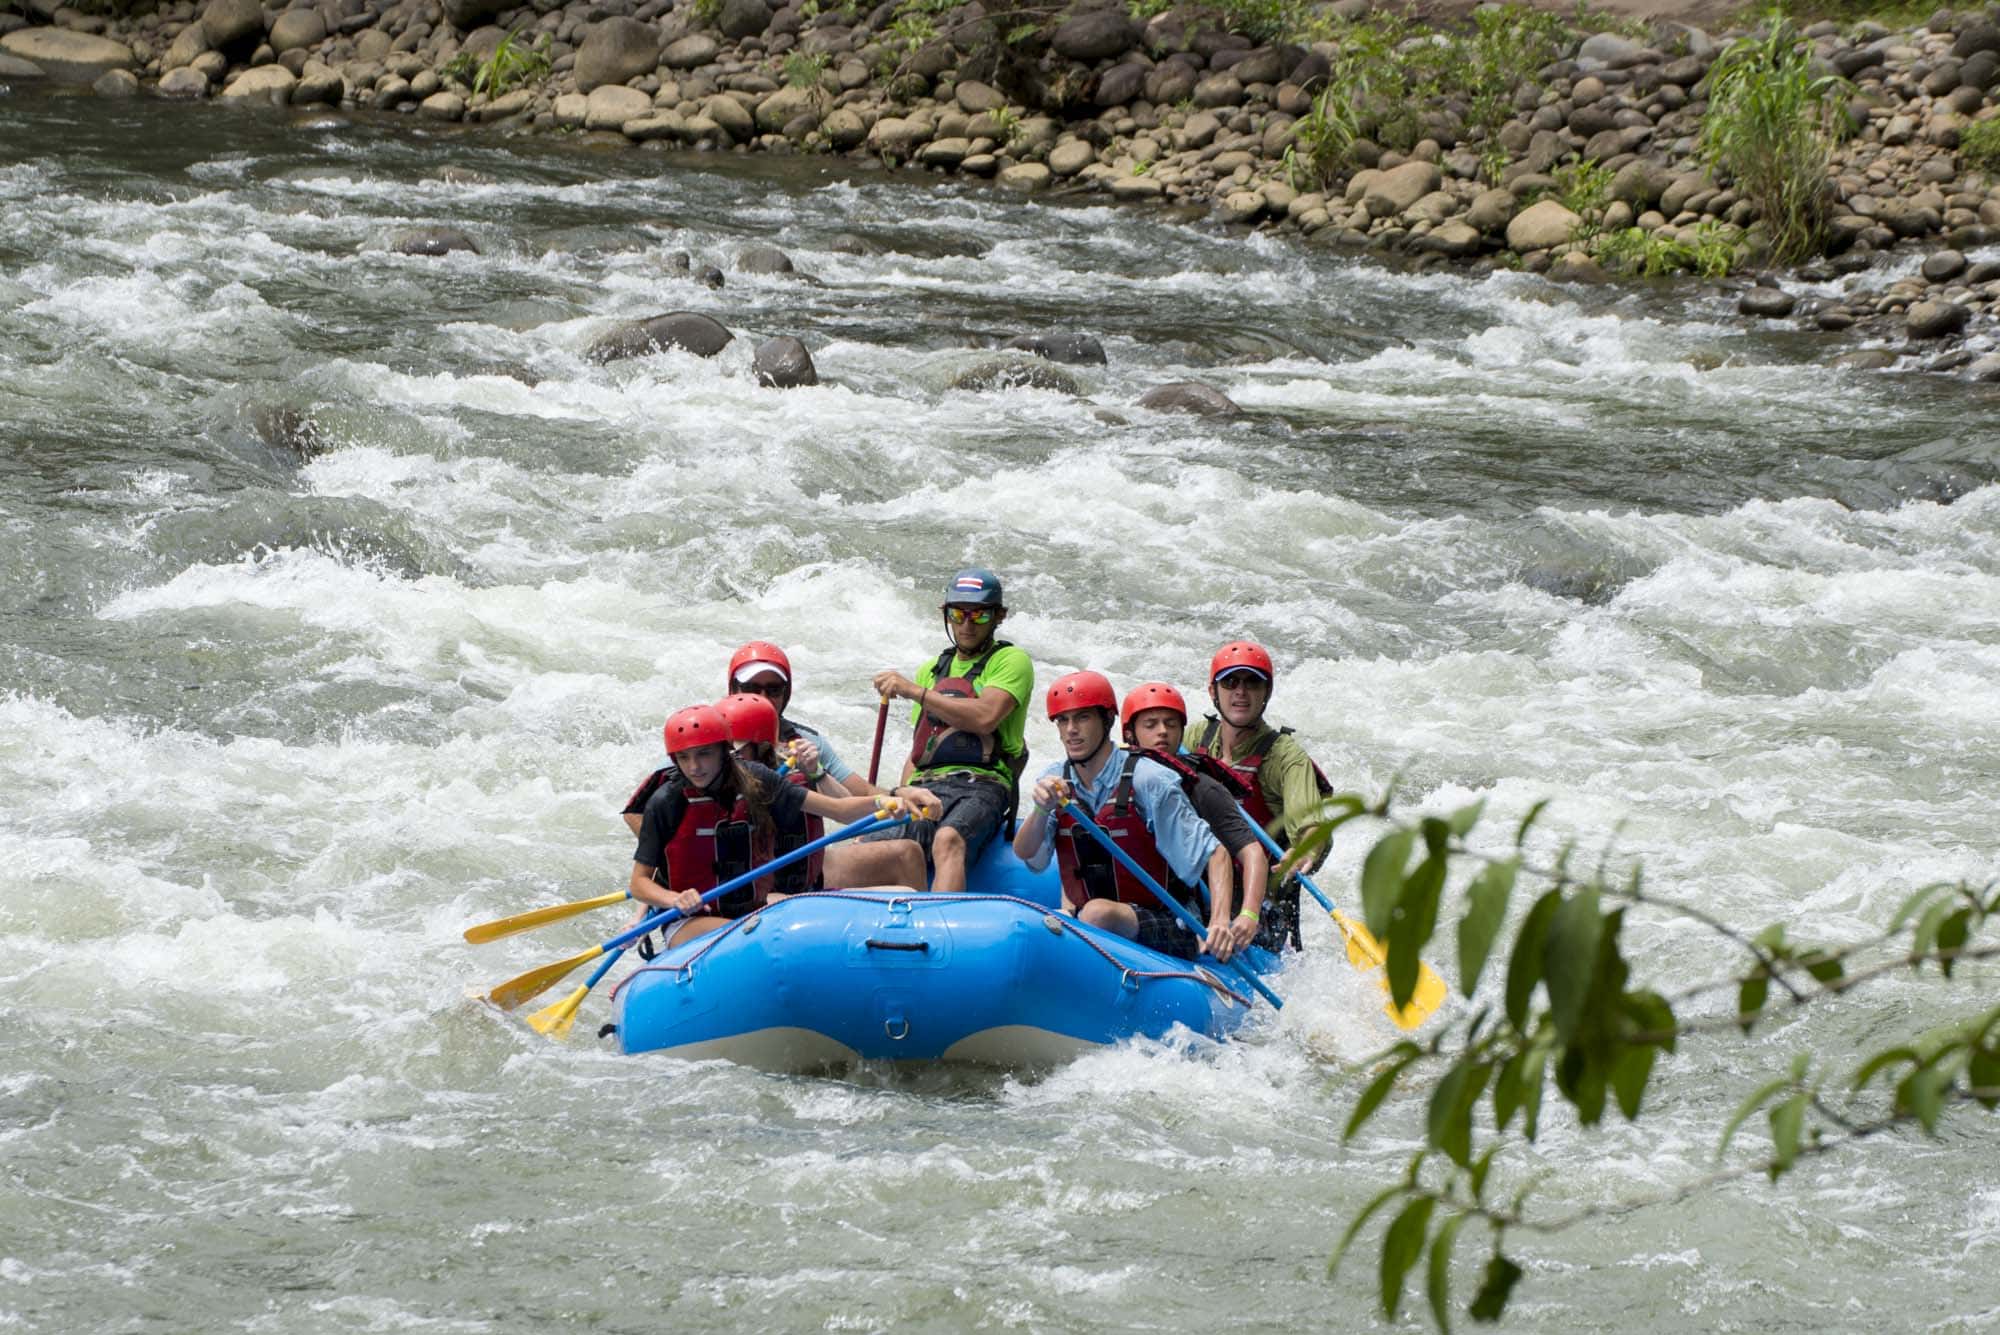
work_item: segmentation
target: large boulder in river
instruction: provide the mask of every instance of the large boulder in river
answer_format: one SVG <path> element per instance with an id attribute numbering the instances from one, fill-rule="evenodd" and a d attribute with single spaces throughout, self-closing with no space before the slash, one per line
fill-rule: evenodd
<path id="1" fill-rule="evenodd" d="M 1548 249 L 1568 242 L 1581 222 L 1580 217 L 1556 200 L 1545 199 L 1518 213 L 1507 226 L 1506 238 L 1509 248 L 1520 253 Z"/>
<path id="2" fill-rule="evenodd" d="M 326 20 L 317 9 L 305 8 L 288 10 L 278 15 L 270 29 L 269 41 L 274 51 L 281 54 L 295 48 L 309 48 L 325 40 L 327 33 Z"/>
<path id="3" fill-rule="evenodd" d="M 1091 335 L 1075 333 L 1018 335 L 1002 344 L 1004 349 L 1026 351 L 1049 361 L 1077 365 L 1106 365 L 1107 359 L 1101 343 Z"/>
<path id="4" fill-rule="evenodd" d="M 676 349 L 701 357 L 710 357 L 719 353 L 734 338 L 729 330 L 710 317 L 692 312 L 671 312 L 646 319 L 623 324 L 597 339 L 584 352 L 585 359 L 600 365 L 622 359 Z"/>
<path id="5" fill-rule="evenodd" d="M 1138 401 L 1138 406 L 1156 411 L 1175 412 L 1214 417 L 1232 417 L 1242 414 L 1242 408 L 1219 390 L 1199 382 L 1185 381 L 1159 386 L 1146 392 Z"/>
<path id="6" fill-rule="evenodd" d="M 135 64 L 133 51 L 122 43 L 76 31 L 54 28 L 28 28 L 0 35 L 0 51 L 35 65 L 49 78 L 62 82 L 90 85 L 111 70 L 129 69 Z"/>
<path id="7" fill-rule="evenodd" d="M 734 266 L 739 272 L 763 275 L 788 275 L 795 273 L 795 267 L 789 256 L 778 247 L 765 243 L 758 243 L 747 246 L 736 254 Z"/>
<path id="8" fill-rule="evenodd" d="M 601 86 L 625 83 L 632 78 L 651 73 L 659 63 L 658 30 L 653 26 L 628 17 L 613 17 L 591 25 L 576 54 L 574 74 L 578 91 L 588 93 Z"/>
<path id="9" fill-rule="evenodd" d="M 415 256 L 440 257 L 458 251 L 481 254 L 480 248 L 471 236 L 458 229 L 444 226 L 432 226 L 405 231 L 392 238 L 388 247 L 396 253 Z"/>
<path id="10" fill-rule="evenodd" d="M 1907 333 L 1913 338 L 1938 338 L 1953 334 L 1964 328 L 1971 316 L 1967 306 L 1948 301 L 1928 300 L 1911 305 L 1906 316 Z"/>
<path id="11" fill-rule="evenodd" d="M 226 86 L 220 95 L 221 100 L 242 103 L 267 102 L 282 105 L 288 102 L 290 94 L 297 81 L 296 77 L 282 65 L 272 64 L 242 71 Z"/>
<path id="12" fill-rule="evenodd" d="M 1071 375 L 1041 361 L 1025 361 L 1008 358 L 995 358 L 976 363 L 955 374 L 948 383 L 949 388 L 976 392 L 1029 388 L 1078 395 L 1082 388 Z"/>
<path id="13" fill-rule="evenodd" d="M 815 365 L 805 344 L 795 336 L 779 336 L 768 340 L 758 346 L 753 357 L 753 372 L 759 384 L 766 387 L 781 388 L 812 386 L 818 383 Z"/>
<path id="14" fill-rule="evenodd" d="M 203 10 L 200 22 L 211 48 L 228 53 L 239 51 L 246 55 L 263 38 L 265 31 L 262 9 L 256 0 L 210 0 Z"/>

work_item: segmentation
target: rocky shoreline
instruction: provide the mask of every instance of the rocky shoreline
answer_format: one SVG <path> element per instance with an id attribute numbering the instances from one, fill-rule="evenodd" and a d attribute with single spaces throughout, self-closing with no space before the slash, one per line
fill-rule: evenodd
<path id="1" fill-rule="evenodd" d="M 1367 0 L 1340 0 L 1320 15 L 1326 41 L 1261 44 L 1204 10 L 1173 6 L 1142 20 L 1124 5 L 1085 0 L 1051 11 L 1018 50 L 996 28 L 1024 11 L 891 0 L 865 12 L 790 0 L 605 0 L 562 7 L 495 0 L 295 0 L 285 9 L 246 0 L 172 0 L 145 14 L 109 19 L 48 0 L 27 0 L 31 14 L 0 13 L 0 81 L 41 77 L 90 86 L 98 95 L 220 100 L 246 106 L 341 106 L 524 131 L 596 134 L 641 147 L 842 154 L 978 179 L 1018 192 L 1096 192 L 1116 201 L 1164 203 L 1235 226 L 1296 234 L 1306 243 L 1401 254 L 1416 265 L 1512 266 L 1575 282 L 1607 279 L 1605 237 L 1724 246 L 1743 316 L 1894 346 L 1828 342 L 1828 361 L 1860 367 L 1914 366 L 2000 381 L 2000 261 L 1965 254 L 2000 240 L 2000 185 L 1960 157 L 1963 140 L 2000 115 L 2000 11 L 1940 12 L 1919 28 L 1822 23 L 1805 29 L 1817 71 L 1842 78 L 1847 136 L 1833 149 L 1827 253 L 1787 272 L 1760 271 L 1770 246 L 1756 204 L 1705 171 L 1697 150 L 1708 72 L 1729 38 L 1670 20 L 1612 30 L 1566 27 L 1555 59 L 1514 80 L 1503 119 L 1470 129 L 1462 98 L 1416 107 L 1402 149 L 1357 135 L 1322 181 L 1301 180 L 1295 151 L 1341 54 L 1341 32 L 1367 21 Z"/>

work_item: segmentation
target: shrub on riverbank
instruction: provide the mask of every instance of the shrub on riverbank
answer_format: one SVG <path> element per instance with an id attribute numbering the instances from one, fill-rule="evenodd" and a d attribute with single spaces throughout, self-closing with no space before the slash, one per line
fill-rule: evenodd
<path id="1" fill-rule="evenodd" d="M 1813 71 L 1809 51 L 1789 21 L 1775 17 L 1763 35 L 1741 38 L 1722 53 L 1708 75 L 1709 104 L 1702 123 L 1701 150 L 1711 166 L 1733 178 L 1740 193 L 1756 204 L 1768 228 L 1774 259 L 1786 264 L 1820 253 L 1825 245 L 1829 206 L 1827 175 L 1835 142 L 1839 95 L 1845 81 Z"/>

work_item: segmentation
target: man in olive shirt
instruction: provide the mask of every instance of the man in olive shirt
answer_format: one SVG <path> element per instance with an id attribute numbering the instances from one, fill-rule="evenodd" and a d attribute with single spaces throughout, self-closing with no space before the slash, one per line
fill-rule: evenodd
<path id="1" fill-rule="evenodd" d="M 892 669 L 877 673 L 873 684 L 882 698 L 911 700 L 916 735 L 904 772 L 905 783 L 920 780 L 943 804 L 942 816 L 860 839 L 855 879 L 867 884 L 894 873 L 909 840 L 925 851 L 930 868 L 930 889 L 943 893 L 963 891 L 968 870 L 1013 811 L 1019 774 L 1026 761 L 1026 703 L 1033 693 L 1034 672 L 1028 654 L 997 637 L 1006 616 L 1001 580 L 990 570 L 971 568 L 957 572 L 946 584 L 941 613 L 952 644 L 912 679 Z"/>

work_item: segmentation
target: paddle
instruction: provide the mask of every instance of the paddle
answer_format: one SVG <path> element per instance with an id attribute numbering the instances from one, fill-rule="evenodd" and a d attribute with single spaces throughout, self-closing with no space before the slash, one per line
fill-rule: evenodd
<path id="1" fill-rule="evenodd" d="M 1328 913 L 1345 938 L 1347 956 L 1353 966 L 1364 971 L 1383 969 L 1386 964 L 1386 950 L 1364 924 L 1351 919 L 1334 908 L 1330 900 L 1304 871 L 1295 871 L 1294 875 Z M 1399 1027 L 1412 1030 L 1424 1023 L 1446 999 L 1449 989 L 1432 966 L 1420 960 L 1417 984 L 1409 1002 L 1399 1008 L 1391 998 L 1383 1008 Z M 1273 857 L 1282 858 L 1285 850 L 1245 811 L 1246 820 Z M 1386 974 L 1379 979 L 1385 993 L 1390 989 Z"/>
<path id="2" fill-rule="evenodd" d="M 463 936 L 468 943 L 482 944 L 568 918 L 598 908 L 618 903 L 630 898 L 629 889 L 588 899 L 536 909 L 465 929 Z"/>
<path id="3" fill-rule="evenodd" d="M 867 780 L 871 786 L 875 786 L 877 782 L 885 735 L 886 726 L 891 702 L 889 697 L 885 695 L 881 698 L 875 730 Z"/>
<path id="4" fill-rule="evenodd" d="M 623 948 L 658 927 L 678 920 L 684 916 L 679 909 L 667 909 L 656 913 L 623 932 L 575 956 L 533 969 L 494 987 L 487 999 L 508 1011 L 546 991 L 578 967 L 602 955 Z M 860 836 L 885 825 L 907 823 L 908 815 L 888 813 L 901 811 L 900 803 L 889 801 L 878 806 L 876 814 L 777 857 L 770 862 L 722 883 L 700 897 L 704 905 L 782 867 L 788 866 L 833 843 Z M 589 989 L 589 983 L 573 995 L 578 1004 Z"/>
<path id="5" fill-rule="evenodd" d="M 1180 903 L 1171 896 L 1077 804 L 1073 796 L 1065 795 L 1061 804 L 1069 808 L 1072 818 L 1149 890 L 1159 902 L 1175 915 L 1183 925 L 1190 929 L 1206 949 L 1206 935 L 1200 922 Z M 1283 1002 L 1237 959 L 1224 962 L 1276 1009 L 1282 1009 Z"/>

